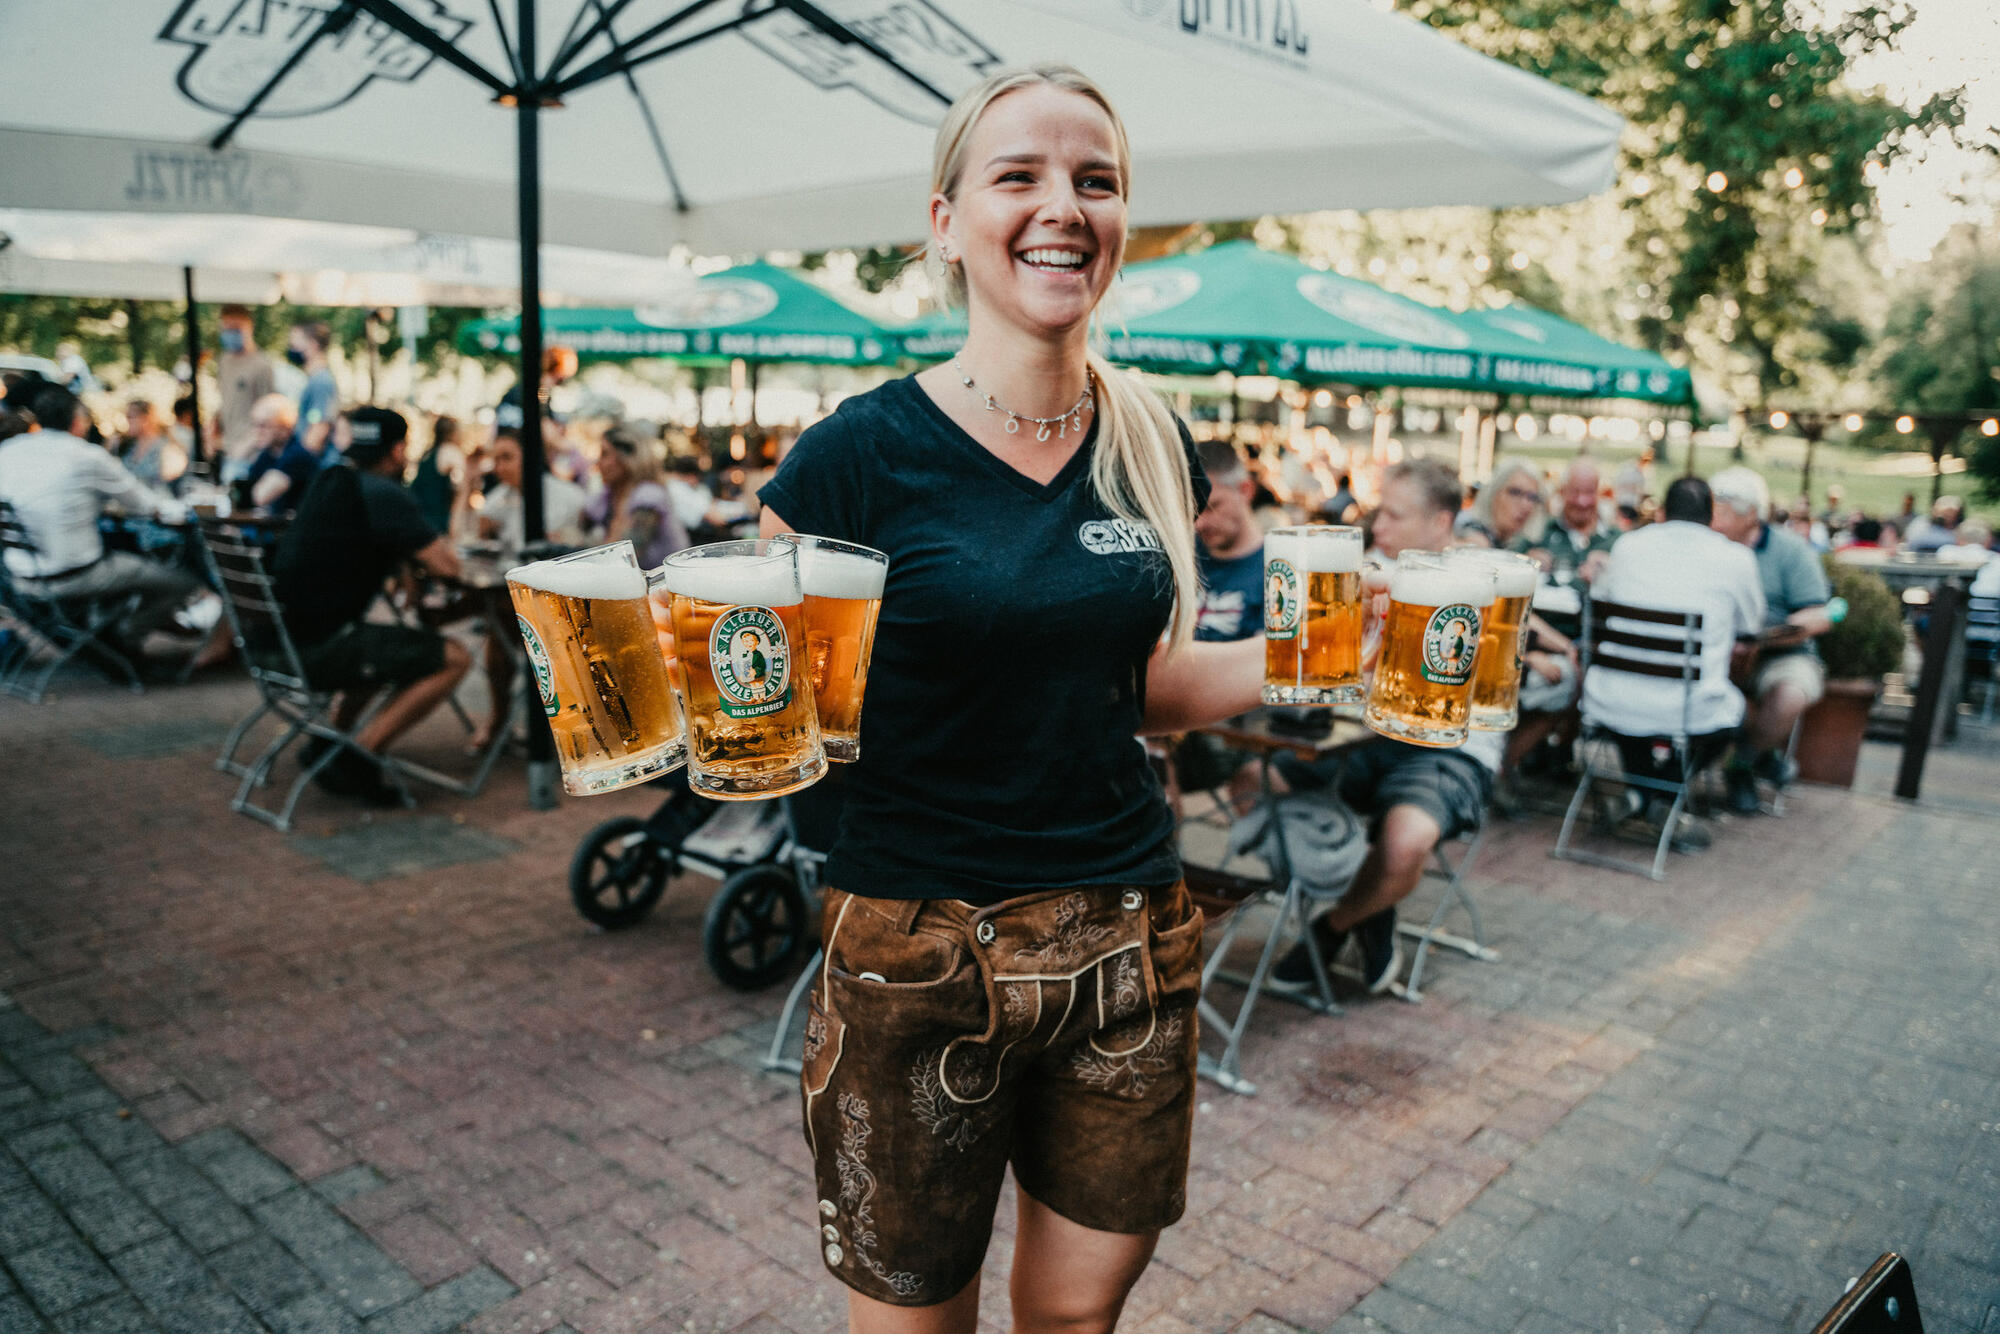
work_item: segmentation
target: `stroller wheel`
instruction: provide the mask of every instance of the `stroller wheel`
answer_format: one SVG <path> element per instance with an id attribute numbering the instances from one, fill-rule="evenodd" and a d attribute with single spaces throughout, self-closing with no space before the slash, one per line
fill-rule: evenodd
<path id="1" fill-rule="evenodd" d="M 727 878 L 709 906 L 703 926 L 703 956 L 721 981 L 734 988 L 744 990 L 760 989 L 789 975 L 808 934 L 809 907 L 793 873 L 779 865 L 758 865 L 739 870 Z"/>
<path id="2" fill-rule="evenodd" d="M 639 923 L 658 902 L 674 869 L 673 861 L 647 833 L 646 821 L 635 817 L 618 817 L 596 827 L 579 846 L 571 863 L 569 883 L 574 906 L 585 919 L 605 929 L 617 929 Z"/>

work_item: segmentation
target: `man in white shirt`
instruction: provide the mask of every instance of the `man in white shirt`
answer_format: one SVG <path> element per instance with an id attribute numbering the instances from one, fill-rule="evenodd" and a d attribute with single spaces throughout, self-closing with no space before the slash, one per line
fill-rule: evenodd
<path id="1" fill-rule="evenodd" d="M 0 443 L 0 499 L 9 503 L 34 550 L 7 549 L 5 558 L 9 574 L 24 591 L 39 597 L 94 600 L 140 593 L 143 601 L 114 631 L 128 652 L 135 651 L 148 632 L 166 627 L 201 586 L 188 572 L 129 552 L 105 550 L 97 523 L 106 503 L 116 501 L 127 513 L 184 522 L 186 510 L 178 501 L 149 489 L 104 448 L 91 444 L 76 434 L 89 420 L 73 395 L 58 386 L 46 386 L 35 396 L 32 411 L 44 428 Z"/>
<path id="2" fill-rule="evenodd" d="M 1698 770 L 1722 755 L 1745 715 L 1745 697 L 1729 679 L 1731 655 L 1738 636 L 1755 635 L 1764 625 L 1765 601 L 1755 557 L 1748 548 L 1710 528 L 1714 503 L 1707 482 L 1692 477 L 1677 479 L 1666 492 L 1662 521 L 1620 537 L 1592 590 L 1595 599 L 1662 610 L 1702 612 L 1700 676 L 1690 690 L 1679 680 L 1592 668 L 1586 672 L 1582 697 L 1583 717 L 1618 734 L 1627 773 L 1676 781 L 1683 778 L 1672 756 L 1661 759 L 1653 741 L 1683 734 L 1689 738 L 1691 767 Z M 1629 650 L 1634 658 L 1647 656 L 1644 650 Z M 1636 801 L 1624 813 L 1637 814 Z"/>
<path id="3" fill-rule="evenodd" d="M 491 453 L 491 468 L 496 484 L 484 495 L 478 523 L 480 537 L 499 541 L 509 554 L 518 554 L 524 545 L 524 522 L 521 492 L 523 460 L 518 427 L 502 427 L 496 430 Z M 588 498 L 582 487 L 545 470 L 542 481 L 544 525 L 548 540 L 566 545 L 583 545 L 583 512 Z"/>
<path id="4" fill-rule="evenodd" d="M 749 508 L 738 501 L 719 501 L 705 481 L 699 459 L 683 454 L 673 460 L 666 484 L 670 501 L 683 528 L 691 535 L 704 530 L 722 529 L 747 517 Z"/>

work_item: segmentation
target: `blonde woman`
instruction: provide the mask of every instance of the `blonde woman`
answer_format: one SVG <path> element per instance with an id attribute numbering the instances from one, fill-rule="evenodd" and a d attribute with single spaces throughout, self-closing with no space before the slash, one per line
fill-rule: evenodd
<path id="1" fill-rule="evenodd" d="M 1487 545 L 1500 550 L 1513 550 L 1517 540 L 1526 537 L 1533 521 L 1545 511 L 1546 499 L 1540 472 L 1533 465 L 1518 459 L 1499 461 L 1487 482 L 1480 487 L 1475 503 L 1459 515 L 1454 525 L 1454 535 L 1461 540 L 1480 538 Z"/>
<path id="2" fill-rule="evenodd" d="M 659 448 L 622 426 L 607 431 L 596 464 L 601 487 L 586 503 L 581 514 L 585 526 L 603 541 L 631 540 L 644 568 L 656 568 L 667 556 L 690 545 L 686 532 L 675 513 L 665 482 L 665 472 Z"/>
<path id="3" fill-rule="evenodd" d="M 1126 237 L 1129 154 L 1123 128 L 1101 91 L 1072 68 L 1048 66 L 992 77 L 957 101 L 938 130 L 930 211 L 933 278 L 968 314 L 967 341 L 956 359 L 854 398 L 802 435 L 762 495 L 766 535 L 796 529 L 869 544 L 890 556 L 859 762 L 849 767 L 844 823 L 828 864 L 824 969 L 813 994 L 802 1082 L 806 1135 L 816 1164 L 818 1241 L 826 1266 L 850 1288 L 850 1326 L 857 1331 L 973 1331 L 979 1275 L 1006 1166 L 1012 1163 L 1020 1195 L 1010 1290 L 1016 1331 L 1109 1331 L 1163 1228 L 1181 1215 L 1193 1109 L 1200 916 L 1182 885 L 1168 804 L 1134 734 L 1178 731 L 1255 706 L 1262 673 L 1262 642 L 1191 643 L 1198 593 L 1193 523 L 1208 490 L 1185 432 L 1142 382 L 1088 350 L 1088 324 L 1120 267 Z"/>

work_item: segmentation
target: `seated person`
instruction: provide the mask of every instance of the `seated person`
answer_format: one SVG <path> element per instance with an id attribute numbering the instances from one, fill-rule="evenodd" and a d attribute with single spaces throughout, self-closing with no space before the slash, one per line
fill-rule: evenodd
<path id="1" fill-rule="evenodd" d="M 450 695 L 471 664 L 464 647 L 428 628 L 368 622 L 365 615 L 388 578 L 408 560 L 443 578 L 457 575 L 460 566 L 449 541 L 425 525 L 415 501 L 400 481 L 405 465 L 406 421 L 393 410 L 362 406 L 345 413 L 346 463 L 323 470 L 313 481 L 277 550 L 274 573 L 278 597 L 309 680 L 315 687 L 341 693 L 333 725 L 347 732 L 381 689 L 395 692 L 355 738 L 361 746 L 378 754 Z M 375 766 L 346 748 L 315 777 L 325 789 L 387 806 L 400 799 Z M 325 747 L 309 742 L 302 758 L 310 763 Z"/>
<path id="2" fill-rule="evenodd" d="M 657 568 L 667 556 L 690 545 L 687 533 L 677 516 L 664 481 L 663 465 L 658 447 L 625 428 L 616 427 L 607 432 L 596 463 L 602 488 L 591 500 L 585 511 L 585 523 L 593 538 L 602 542 L 631 540 L 643 569 Z"/>
<path id="3" fill-rule="evenodd" d="M 1438 842 L 1472 831 L 1482 819 L 1506 741 L 1502 734 L 1476 731 L 1462 749 L 1435 749 L 1381 737 L 1313 764 L 1281 759 L 1277 767 L 1286 784 L 1294 788 L 1335 783 L 1350 806 L 1373 815 L 1368 856 L 1341 900 L 1313 923 L 1323 959 L 1331 959 L 1351 930 L 1361 951 L 1363 983 L 1371 994 L 1380 994 L 1394 983 L 1402 959 L 1396 936 L 1396 905 L 1415 889 Z M 1454 471 L 1432 459 L 1395 464 L 1383 476 L 1380 503 L 1370 519 L 1375 553 L 1391 562 L 1404 550 L 1439 550 L 1451 544 L 1453 524 L 1461 505 L 1462 487 Z M 1303 940 L 1273 969 L 1273 986 L 1304 991 L 1314 984 L 1310 956 Z"/>
<path id="4" fill-rule="evenodd" d="M 507 553 L 519 553 L 525 544 L 521 491 L 523 459 L 518 427 L 497 428 L 488 461 L 495 483 L 485 492 L 476 525 L 479 537 L 499 541 Z M 583 517 L 588 498 L 583 488 L 549 471 L 545 457 L 542 484 L 545 539 L 568 546 L 584 545 Z"/>
<path id="5" fill-rule="evenodd" d="M 673 459 L 670 473 L 665 482 L 676 516 L 691 539 L 702 541 L 728 540 L 730 527 L 748 518 L 749 508 L 742 501 L 718 499 L 706 481 L 700 460 L 691 454 L 682 454 Z"/>
<path id="6" fill-rule="evenodd" d="M 321 458 L 297 440 L 297 408 L 292 399 L 273 392 L 256 401 L 251 407 L 251 428 L 258 447 L 248 464 L 244 480 L 251 510 L 265 516 L 287 515 L 296 510 L 321 467 Z"/>
<path id="7" fill-rule="evenodd" d="M 90 418 L 72 394 L 61 386 L 45 383 L 32 398 L 32 412 L 41 429 L 14 435 L 0 445 L 0 498 L 9 504 L 35 550 L 7 549 L 7 570 L 24 592 L 37 597 L 96 601 L 140 594 L 139 605 L 110 632 L 113 643 L 128 657 L 139 659 L 148 633 L 170 628 L 179 612 L 201 593 L 200 583 L 184 569 L 132 552 L 106 549 L 98 521 L 108 501 L 117 503 L 127 514 L 184 522 L 187 510 L 179 502 L 144 485 L 108 451 L 83 439 Z"/>
<path id="8" fill-rule="evenodd" d="M 1764 631 L 1790 626 L 1797 638 L 1763 647 L 1758 654 L 1744 729 L 1725 770 L 1728 807 L 1737 814 L 1753 815 L 1762 810 L 1754 782 L 1759 776 L 1781 787 L 1790 780 L 1785 753 L 1796 721 L 1824 694 L 1825 669 L 1811 641 L 1834 625 L 1827 611 L 1832 589 L 1819 557 L 1810 544 L 1794 532 L 1767 522 L 1768 490 L 1762 476 L 1745 467 L 1731 467 L 1710 480 L 1714 501 L 1713 529 L 1753 551 L 1765 603 Z"/>
<path id="9" fill-rule="evenodd" d="M 1714 506 L 1707 482 L 1686 476 L 1670 485 L 1663 505 L 1663 521 L 1626 535 L 1616 544 L 1593 590 L 1596 598 L 1661 610 L 1702 612 L 1702 671 L 1685 703 L 1690 763 L 1696 772 L 1719 758 L 1744 717 L 1745 699 L 1729 678 L 1730 659 L 1737 637 L 1756 633 L 1764 624 L 1764 598 L 1755 560 L 1748 549 L 1711 528 Z M 1583 717 L 1616 733 L 1626 774 L 1668 781 L 1686 781 L 1675 757 L 1655 744 L 1683 729 L 1685 687 L 1681 680 L 1593 668 L 1586 672 L 1583 690 Z M 1684 851 L 1706 846 L 1707 836 L 1684 815 L 1682 828 L 1674 832 L 1676 847 Z M 1615 819 L 1636 815 L 1649 806 L 1640 789 L 1628 788 Z M 1651 803 L 1655 820 L 1665 819 L 1667 799 L 1655 794 Z"/>
<path id="10" fill-rule="evenodd" d="M 1211 487 L 1208 501 L 1194 521 L 1203 591 L 1193 635 L 1200 642 L 1236 641 L 1256 637 L 1263 632 L 1263 532 L 1250 505 L 1256 486 L 1240 458 L 1226 440 L 1206 440 L 1197 444 L 1197 456 Z M 1180 791 L 1216 789 L 1228 784 L 1242 791 L 1242 772 L 1249 757 L 1223 746 L 1212 737 L 1198 732 L 1189 734 L 1173 751 L 1176 797 Z M 1255 782 L 1253 769 L 1246 782 Z"/>

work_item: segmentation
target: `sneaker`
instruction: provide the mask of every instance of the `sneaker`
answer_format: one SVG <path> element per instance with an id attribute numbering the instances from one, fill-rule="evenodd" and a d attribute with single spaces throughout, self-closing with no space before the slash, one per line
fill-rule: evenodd
<path id="1" fill-rule="evenodd" d="M 1601 834 L 1610 834 L 1617 830 L 1618 826 L 1640 813 L 1644 805 L 1644 799 L 1638 790 L 1628 787 L 1607 795 L 1597 797 L 1595 815 L 1595 830 Z"/>
<path id="2" fill-rule="evenodd" d="M 308 735 L 301 744 L 298 753 L 298 762 L 301 768 L 309 769 L 335 743 L 319 735 Z"/>
<path id="3" fill-rule="evenodd" d="M 1393 905 L 1358 924 L 1354 932 L 1362 954 L 1362 980 L 1369 994 L 1378 995 L 1388 990 L 1395 982 L 1402 960 L 1396 927 L 1396 913 Z"/>
<path id="4" fill-rule="evenodd" d="M 1266 977 L 1266 986 L 1275 991 L 1302 994 L 1318 990 L 1311 957 L 1306 941 L 1301 939 L 1276 963 Z M 1349 933 L 1329 931 L 1316 924 L 1311 928 L 1316 934 L 1322 961 L 1330 966 L 1335 957 L 1345 945 Z"/>
<path id="5" fill-rule="evenodd" d="M 1669 843 L 1670 850 L 1677 853 L 1687 854 L 1707 851 L 1712 845 L 1712 835 L 1709 829 L 1684 812 L 1678 819 Z"/>
<path id="6" fill-rule="evenodd" d="M 1799 771 L 1797 763 L 1777 750 L 1767 750 L 1758 755 L 1752 765 L 1754 775 L 1780 789 L 1787 787 L 1796 780 Z"/>
<path id="7" fill-rule="evenodd" d="M 386 781 L 379 765 L 347 750 L 314 774 L 313 782 L 322 789 L 334 795 L 356 799 L 367 805 L 384 809 L 403 806 L 403 794 L 400 789 Z"/>
<path id="8" fill-rule="evenodd" d="M 1726 796 L 1726 806 L 1734 814 L 1748 816 L 1759 814 L 1763 808 L 1757 792 L 1755 777 L 1750 769 L 1731 766 L 1725 772 Z"/>

